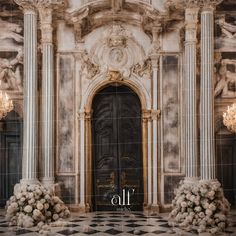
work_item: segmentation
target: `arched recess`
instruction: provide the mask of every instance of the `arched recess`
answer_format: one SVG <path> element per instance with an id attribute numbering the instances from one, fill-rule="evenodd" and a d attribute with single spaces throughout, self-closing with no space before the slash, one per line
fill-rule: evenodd
<path id="1" fill-rule="evenodd" d="M 6 117 L 0 120 L 0 207 L 4 207 L 6 202 L 13 193 L 14 185 L 19 182 L 21 178 L 22 170 L 22 154 L 23 132 L 23 123 L 22 118 L 17 112 L 13 110 L 13 111 L 9 112 Z"/>
<path id="2" fill-rule="evenodd" d="M 111 86 L 117 86 L 121 85 L 126 86 L 132 90 L 139 98 L 141 105 L 141 109 L 142 115 L 141 119 L 142 123 L 141 125 L 142 133 L 142 154 L 143 176 L 143 195 L 144 193 L 143 202 L 143 206 L 146 207 L 147 205 L 147 188 L 148 182 L 147 173 L 148 169 L 147 165 L 148 151 L 148 120 L 150 119 L 149 115 L 151 114 L 150 109 L 150 99 L 147 93 L 139 87 L 133 80 L 113 81 L 106 80 L 100 81 L 98 77 L 96 83 L 95 80 L 87 90 L 82 100 L 80 112 L 84 114 L 84 122 L 84 132 L 86 134 L 81 136 L 85 137 L 84 148 L 85 146 L 84 161 L 85 171 L 84 171 L 85 201 L 86 206 L 87 210 L 91 210 L 92 202 L 92 195 L 93 191 L 92 186 L 92 128 L 91 120 L 92 114 L 92 104 L 94 98 L 98 92 L 106 87 Z M 80 155 L 80 158 L 83 158 L 83 155 Z M 81 123 L 81 117 L 80 120 Z M 81 137 L 80 140 L 81 143 Z"/>

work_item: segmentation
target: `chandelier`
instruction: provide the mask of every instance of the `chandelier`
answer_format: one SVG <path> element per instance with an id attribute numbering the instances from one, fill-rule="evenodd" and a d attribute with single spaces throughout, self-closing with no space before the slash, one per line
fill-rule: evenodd
<path id="1" fill-rule="evenodd" d="M 0 91 L 0 120 L 6 116 L 8 112 L 10 112 L 14 108 L 12 100 L 9 100 L 9 99 L 8 95 L 4 92 Z"/>
<path id="2" fill-rule="evenodd" d="M 223 113 L 223 122 L 224 124 L 230 132 L 232 132 L 236 133 L 236 105 L 235 103 L 230 106 L 229 105 L 227 111 Z"/>

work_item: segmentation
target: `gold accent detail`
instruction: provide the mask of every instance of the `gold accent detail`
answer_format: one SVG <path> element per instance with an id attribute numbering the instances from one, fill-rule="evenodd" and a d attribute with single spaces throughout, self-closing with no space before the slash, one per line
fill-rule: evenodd
<path id="1" fill-rule="evenodd" d="M 122 81 L 123 79 L 123 78 L 120 72 L 118 71 L 110 71 L 106 74 L 108 75 L 106 76 L 108 80 L 113 81 Z"/>

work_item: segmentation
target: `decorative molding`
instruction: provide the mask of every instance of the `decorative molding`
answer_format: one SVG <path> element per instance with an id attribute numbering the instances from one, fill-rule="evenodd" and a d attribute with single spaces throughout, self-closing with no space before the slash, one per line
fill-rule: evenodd
<path id="1" fill-rule="evenodd" d="M 17 4 L 25 11 L 31 11 L 36 12 L 38 8 L 50 8 L 57 9 L 63 7 L 65 7 L 67 4 L 67 0 L 14 0 L 16 4 Z"/>
<path id="2" fill-rule="evenodd" d="M 139 77 L 143 77 L 149 79 L 151 79 L 152 71 L 152 60 L 149 58 L 145 60 L 141 63 L 138 63 L 133 66 L 131 70 L 132 70 L 132 74 L 133 73 L 139 76 Z"/>
<path id="3" fill-rule="evenodd" d="M 138 44 L 131 33 L 121 24 L 115 24 L 117 25 L 112 25 L 104 32 L 104 36 L 92 47 L 89 53 L 91 62 L 92 64 L 97 65 L 100 69 L 100 73 L 106 75 L 110 71 L 115 71 L 120 73 L 122 78 L 126 79 L 130 77 L 132 70 L 134 65 L 140 64 L 141 65 L 145 59 L 145 54 L 144 50 L 141 45 Z"/>
<path id="4" fill-rule="evenodd" d="M 152 110 L 143 110 L 142 113 L 142 121 L 146 123 L 147 122 L 152 120 Z"/>
<path id="5" fill-rule="evenodd" d="M 118 71 L 109 71 L 107 74 L 107 79 L 111 81 L 116 82 L 123 81 L 123 78 L 120 72 Z"/>
<path id="6" fill-rule="evenodd" d="M 84 78 L 90 80 L 94 78 L 94 76 L 100 73 L 100 69 L 99 65 L 96 64 L 92 62 L 87 51 L 86 52 L 85 48 L 74 54 L 76 61 L 77 59 L 80 63 L 80 68 L 82 80 Z"/>
<path id="7" fill-rule="evenodd" d="M 151 114 L 152 120 L 159 120 L 161 116 L 161 110 L 151 110 Z"/>

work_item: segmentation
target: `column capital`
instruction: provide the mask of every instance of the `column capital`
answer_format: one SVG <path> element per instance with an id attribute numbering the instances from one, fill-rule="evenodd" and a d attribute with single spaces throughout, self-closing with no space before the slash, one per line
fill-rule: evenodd
<path id="1" fill-rule="evenodd" d="M 52 38 L 53 31 L 52 22 L 52 11 L 53 9 L 49 7 L 39 7 L 38 10 L 39 12 L 40 24 L 42 39 L 41 38 L 42 43 L 52 43 L 53 39 Z"/>
<path id="2" fill-rule="evenodd" d="M 36 12 L 38 8 L 54 8 L 52 9 L 63 7 L 66 5 L 67 1 L 68 0 L 45 0 L 47 1 L 41 0 L 14 0 L 16 4 L 18 4 L 24 10 L 30 10 Z"/>
<path id="3" fill-rule="evenodd" d="M 151 110 L 151 114 L 152 120 L 159 120 L 161 115 L 161 110 L 157 109 L 159 110 Z"/>
<path id="4" fill-rule="evenodd" d="M 160 49 L 161 45 L 160 44 L 160 34 L 162 31 L 162 26 L 160 22 L 159 21 L 155 23 L 152 26 L 152 36 L 153 36 L 151 48 L 150 53 L 150 55 L 155 54 L 157 54 Z"/>
<path id="5" fill-rule="evenodd" d="M 202 11 L 214 11 L 217 5 L 221 3 L 223 0 L 200 0 L 199 6 L 200 5 L 202 7 Z"/>
<path id="6" fill-rule="evenodd" d="M 158 64 L 160 56 L 160 55 L 156 53 L 152 53 L 150 56 L 151 61 L 153 70 L 154 68 L 157 69 L 158 69 Z"/>
<path id="7" fill-rule="evenodd" d="M 151 121 L 151 110 L 143 110 L 142 113 L 142 118 L 143 122 L 146 122 Z"/>
<path id="8" fill-rule="evenodd" d="M 199 8 L 198 7 L 194 7 L 192 8 L 186 8 L 185 13 L 185 41 L 186 43 L 191 42 L 196 42 L 197 38 L 197 32 L 198 20 L 198 16 Z"/>

